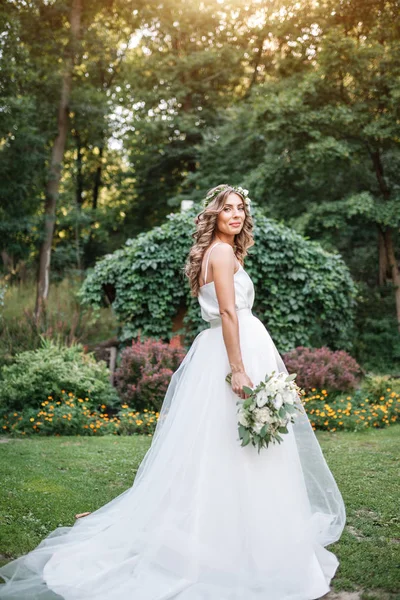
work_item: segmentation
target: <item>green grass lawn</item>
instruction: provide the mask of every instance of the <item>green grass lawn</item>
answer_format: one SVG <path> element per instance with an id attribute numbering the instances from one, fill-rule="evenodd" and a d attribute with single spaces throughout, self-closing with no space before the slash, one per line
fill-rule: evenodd
<path id="1" fill-rule="evenodd" d="M 12 440 L 0 444 L 0 472 L 2 485 L 0 491 L 0 544 L 1 564 L 32 549 L 55 527 L 73 525 L 75 513 L 95 510 L 131 486 L 138 466 L 150 444 L 151 438 L 143 436 L 111 437 L 84 437 L 34 438 L 23 440 Z M 383 430 L 374 430 L 357 433 L 345 432 L 317 432 L 324 454 L 342 492 L 347 510 L 347 524 L 340 541 L 329 547 L 339 557 L 340 565 L 332 584 L 334 590 L 369 590 L 361 596 L 367 600 L 378 598 L 400 598 L 400 529 L 399 501 L 400 495 L 399 461 L 400 451 L 400 423 Z"/>

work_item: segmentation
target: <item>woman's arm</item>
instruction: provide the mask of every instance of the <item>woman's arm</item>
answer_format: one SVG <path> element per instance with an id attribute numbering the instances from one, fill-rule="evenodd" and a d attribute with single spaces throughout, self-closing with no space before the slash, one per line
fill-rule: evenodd
<path id="1" fill-rule="evenodd" d="M 222 324 L 223 339 L 225 344 L 232 373 L 232 390 L 242 398 L 247 397 L 242 390 L 242 385 L 253 386 L 245 371 L 240 346 L 239 327 L 238 318 L 235 306 L 235 297 L 234 276 L 236 265 L 235 257 L 232 247 L 226 242 L 215 247 L 211 256 L 210 261 Z"/>

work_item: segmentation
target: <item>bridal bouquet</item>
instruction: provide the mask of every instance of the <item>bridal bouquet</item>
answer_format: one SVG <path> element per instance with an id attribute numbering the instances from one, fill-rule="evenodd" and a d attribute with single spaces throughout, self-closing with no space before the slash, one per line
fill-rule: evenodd
<path id="1" fill-rule="evenodd" d="M 253 389 L 243 385 L 243 391 L 250 397 L 238 401 L 238 427 L 241 446 L 245 446 L 251 442 L 258 450 L 258 454 L 263 446 L 268 447 L 269 443 L 280 443 L 284 439 L 279 435 L 288 433 L 287 426 L 289 422 L 293 423 L 299 407 L 295 405 L 297 396 L 306 394 L 295 382 L 296 373 L 288 375 L 282 372 L 276 375 L 274 370 Z M 227 382 L 231 384 L 232 372 L 225 377 Z"/>

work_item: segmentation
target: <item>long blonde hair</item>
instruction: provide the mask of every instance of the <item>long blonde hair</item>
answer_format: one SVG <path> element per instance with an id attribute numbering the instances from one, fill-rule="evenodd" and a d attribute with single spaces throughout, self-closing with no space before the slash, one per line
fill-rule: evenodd
<path id="1" fill-rule="evenodd" d="M 245 218 L 242 229 L 234 238 L 234 252 L 241 265 L 243 266 L 244 259 L 247 254 L 247 249 L 254 245 L 254 241 L 252 231 L 254 226 L 253 221 L 243 195 L 227 184 L 221 184 L 207 191 L 207 196 L 219 190 L 219 193 L 210 202 L 205 209 L 200 212 L 195 218 L 196 230 L 192 235 L 195 241 L 189 252 L 187 260 L 184 267 L 184 273 L 188 278 L 192 297 L 197 297 L 200 289 L 199 280 L 203 258 L 206 250 L 212 242 L 219 213 L 222 211 L 227 197 L 231 192 L 238 194 L 243 200 L 245 211 Z"/>

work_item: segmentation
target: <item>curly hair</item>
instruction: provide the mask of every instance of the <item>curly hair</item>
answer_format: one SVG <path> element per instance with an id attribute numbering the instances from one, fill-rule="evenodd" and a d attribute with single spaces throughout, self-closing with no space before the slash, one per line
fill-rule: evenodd
<path id="1" fill-rule="evenodd" d="M 247 249 L 254 245 L 254 241 L 252 233 L 254 224 L 248 208 L 245 202 L 245 197 L 227 184 L 221 184 L 207 191 L 207 196 L 217 191 L 220 191 L 210 202 L 195 218 L 196 230 L 192 235 L 195 241 L 189 252 L 185 265 L 183 269 L 184 275 L 188 277 L 192 297 L 197 297 L 200 289 L 199 280 L 204 253 L 210 245 L 213 239 L 219 214 L 223 209 L 227 197 L 232 192 L 242 197 L 245 209 L 245 218 L 242 229 L 234 238 L 234 253 L 239 262 L 243 266 L 244 259 L 247 254 Z"/>

